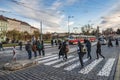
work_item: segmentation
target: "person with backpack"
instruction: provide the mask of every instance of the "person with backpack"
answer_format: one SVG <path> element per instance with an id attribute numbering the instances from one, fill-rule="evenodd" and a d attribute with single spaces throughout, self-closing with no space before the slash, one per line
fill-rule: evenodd
<path id="1" fill-rule="evenodd" d="M 97 43 L 97 48 L 96 52 L 97 56 L 97 59 L 99 59 L 99 55 L 104 58 L 105 58 L 101 53 L 101 45 L 99 40 Z"/>
<path id="2" fill-rule="evenodd" d="M 92 58 L 90 52 L 91 54 L 91 43 L 88 39 L 86 42 L 87 52 L 87 58 L 93 59 Z"/>
<path id="3" fill-rule="evenodd" d="M 42 46 L 40 42 L 41 41 L 37 41 L 36 43 L 37 45 L 37 49 L 39 53 L 39 56 L 41 56 L 41 52 Z"/>
<path id="4" fill-rule="evenodd" d="M 82 42 L 78 41 L 78 47 L 77 51 L 81 65 L 81 67 L 84 67 L 83 60 L 84 59 L 82 59 L 84 55 L 85 55 L 87 51 L 85 47 L 86 46 L 80 43 Z"/>

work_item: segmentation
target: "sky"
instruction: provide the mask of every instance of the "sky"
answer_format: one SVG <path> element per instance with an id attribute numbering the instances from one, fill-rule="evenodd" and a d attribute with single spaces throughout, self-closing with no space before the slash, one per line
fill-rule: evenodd
<path id="1" fill-rule="evenodd" d="M 94 28 L 100 27 L 100 30 L 104 30 L 107 28 L 113 28 L 114 30 L 118 28 L 120 28 L 119 25 L 120 27 L 120 0 L 0 0 L 0 15 L 3 15 L 7 17 L 14 18 L 19 20 L 24 21 L 35 27 L 39 28 L 40 30 L 40 22 L 42 22 L 42 28 L 44 33 L 49 32 L 53 33 L 54 32 L 60 33 L 64 32 L 68 32 L 68 25 L 69 23 L 70 32 L 74 32 L 76 28 L 77 32 L 81 32 L 81 27 L 87 24 L 91 24 Z"/>

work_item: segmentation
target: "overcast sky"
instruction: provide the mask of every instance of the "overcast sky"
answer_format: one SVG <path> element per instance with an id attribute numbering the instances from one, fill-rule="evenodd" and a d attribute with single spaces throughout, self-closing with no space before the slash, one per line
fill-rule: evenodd
<path id="1" fill-rule="evenodd" d="M 0 14 L 11 18 L 16 18 L 16 19 L 24 21 L 35 27 L 40 28 L 40 21 L 42 21 L 43 25 L 43 31 L 46 32 L 68 32 L 68 25 L 67 27 L 68 21 L 68 16 L 74 16 L 70 18 L 69 17 L 70 32 L 73 32 L 75 28 L 73 27 L 77 27 L 77 28 L 80 32 L 80 27 L 86 24 L 91 24 L 96 28 L 97 25 L 99 25 L 101 30 L 104 29 L 109 28 L 113 28 L 115 29 L 119 27 L 120 25 L 120 0 L 0 0 Z"/>

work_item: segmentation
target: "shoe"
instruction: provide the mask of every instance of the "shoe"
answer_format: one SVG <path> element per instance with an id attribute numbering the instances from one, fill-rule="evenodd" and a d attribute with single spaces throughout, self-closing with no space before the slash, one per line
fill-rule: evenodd
<path id="1" fill-rule="evenodd" d="M 95 58 L 98 59 L 100 58 Z"/>

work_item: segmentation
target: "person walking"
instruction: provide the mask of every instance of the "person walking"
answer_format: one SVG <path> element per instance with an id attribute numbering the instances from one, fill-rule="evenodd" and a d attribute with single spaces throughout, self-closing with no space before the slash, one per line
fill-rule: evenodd
<path id="1" fill-rule="evenodd" d="M 66 44 L 66 40 L 65 42 L 64 40 L 63 44 L 62 48 L 63 46 L 63 51 L 65 60 L 67 60 L 67 54 L 69 51 L 68 45 Z"/>
<path id="2" fill-rule="evenodd" d="M 80 64 L 81 62 L 81 67 L 83 68 L 84 67 L 83 60 L 83 58 L 82 60 L 83 56 L 87 53 L 83 50 L 83 46 L 80 42 L 79 40 L 78 42 L 78 46 L 77 51 L 79 58 Z"/>
<path id="3" fill-rule="evenodd" d="M 17 54 L 16 53 L 16 49 L 14 45 L 13 47 L 13 61 L 16 62 L 16 58 Z"/>
<path id="4" fill-rule="evenodd" d="M 19 42 L 20 50 L 22 50 L 22 41 Z"/>
<path id="5" fill-rule="evenodd" d="M 35 43 L 33 43 L 32 49 L 34 53 L 34 56 L 36 59 L 37 55 L 37 47 Z"/>
<path id="6" fill-rule="evenodd" d="M 45 57 L 45 52 L 44 43 L 42 39 L 41 43 L 42 47 L 41 49 L 43 57 L 44 55 Z"/>
<path id="7" fill-rule="evenodd" d="M 99 40 L 97 43 L 97 47 L 96 51 L 97 59 L 99 59 L 99 55 L 104 58 L 105 58 L 101 53 L 101 45 Z"/>
<path id="8" fill-rule="evenodd" d="M 54 45 L 53 38 L 51 41 L 51 45 L 53 48 Z"/>
<path id="9" fill-rule="evenodd" d="M 108 47 L 113 47 L 112 40 L 110 38 L 108 42 Z"/>
<path id="10" fill-rule="evenodd" d="M 28 54 L 28 59 L 31 59 L 32 57 L 32 46 L 30 42 L 29 40 L 25 46 L 25 48 Z"/>
<path id="11" fill-rule="evenodd" d="M 4 50 L 2 42 L 0 42 L 0 51 L 3 50 Z"/>
<path id="12" fill-rule="evenodd" d="M 87 52 L 87 58 L 88 58 L 92 59 L 91 54 L 91 43 L 88 39 L 86 42 Z"/>
<path id="13" fill-rule="evenodd" d="M 119 45 L 119 43 L 118 38 L 115 39 L 116 43 L 116 47 L 120 46 Z"/>

